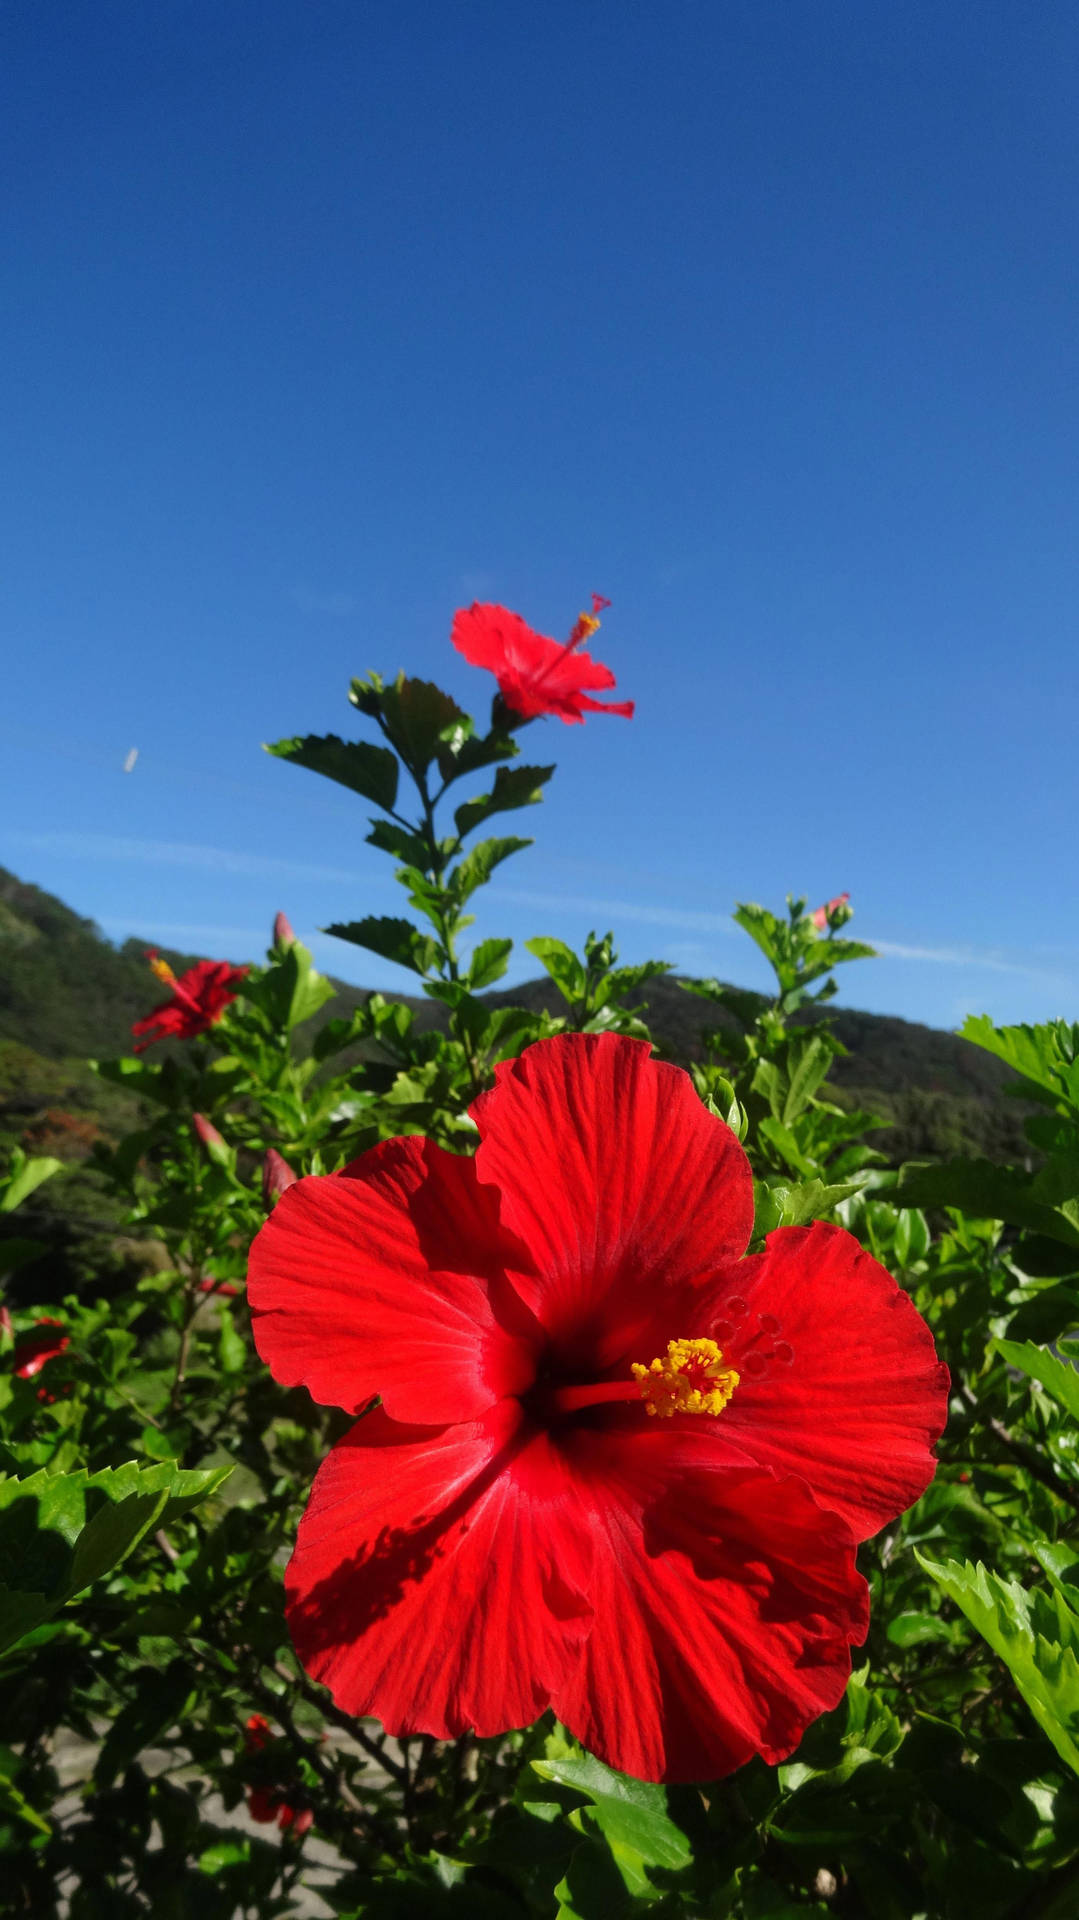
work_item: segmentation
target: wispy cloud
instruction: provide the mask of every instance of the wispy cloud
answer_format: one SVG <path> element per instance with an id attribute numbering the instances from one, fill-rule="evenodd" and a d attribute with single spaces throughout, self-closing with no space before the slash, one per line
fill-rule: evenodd
<path id="1" fill-rule="evenodd" d="M 1042 969 L 1000 956 L 997 952 L 966 947 L 925 947 L 876 939 L 870 941 L 880 955 L 892 958 L 949 966 L 980 969 L 1027 977 L 1050 978 Z"/>
<path id="2" fill-rule="evenodd" d="M 153 840 L 103 834 L 53 831 L 37 832 L 11 831 L 4 836 L 10 843 L 29 850 L 75 857 L 154 866 L 169 866 L 206 872 L 250 876 L 280 876 L 320 879 L 334 883 L 355 885 L 358 877 L 354 871 L 191 843 Z"/>
<path id="3" fill-rule="evenodd" d="M 544 911 L 580 911 L 598 921 L 615 925 L 620 921 L 728 935 L 737 931 L 729 915 L 586 896 L 575 896 L 501 888 L 498 896 L 502 900 Z"/>

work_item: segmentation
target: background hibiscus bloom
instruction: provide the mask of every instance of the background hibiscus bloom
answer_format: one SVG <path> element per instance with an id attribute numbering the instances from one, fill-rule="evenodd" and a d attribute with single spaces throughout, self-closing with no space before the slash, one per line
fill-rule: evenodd
<path id="1" fill-rule="evenodd" d="M 581 613 L 565 645 L 534 632 L 520 616 L 497 604 L 477 603 L 456 613 L 451 632 L 452 643 L 470 663 L 493 671 L 505 704 L 524 720 L 555 713 L 566 723 L 582 723 L 585 710 L 633 717 L 634 702 L 599 702 L 585 690 L 615 687 L 616 679 L 610 669 L 584 652 L 581 645 L 599 626 L 598 609 L 609 604 L 602 596 L 593 595 L 593 615 Z"/>
<path id="2" fill-rule="evenodd" d="M 867 1622 L 867 1589 L 855 1566 L 855 1544 L 917 1499 L 935 1471 L 930 1445 L 944 1425 L 947 1381 L 926 1326 L 892 1278 L 840 1228 L 780 1229 L 759 1255 L 743 1257 L 753 1223 L 752 1175 L 737 1138 L 705 1109 L 682 1071 L 652 1061 L 647 1044 L 611 1035 L 555 1037 L 499 1069 L 496 1087 L 471 1108 L 481 1139 L 475 1159 L 454 1157 L 417 1136 L 383 1143 L 338 1176 L 301 1179 L 283 1195 L 253 1246 L 248 1288 L 259 1351 L 283 1384 L 306 1384 L 316 1399 L 358 1413 L 377 1393 L 383 1401 L 335 1447 L 318 1473 L 286 1578 L 290 1626 L 301 1660 L 349 1712 L 375 1714 L 395 1733 L 492 1734 L 531 1722 L 548 1707 L 609 1764 L 649 1780 L 714 1778 L 759 1753 L 776 1762 L 794 1749 L 808 1721 L 840 1699 Z"/>
<path id="3" fill-rule="evenodd" d="M 196 1037 L 218 1021 L 227 1007 L 237 996 L 237 990 L 250 969 L 246 966 L 236 967 L 225 961 L 200 961 L 178 978 L 167 963 L 151 952 L 149 956 L 151 966 L 156 976 L 174 989 L 170 997 L 132 1026 L 133 1036 L 146 1035 L 144 1039 L 136 1041 L 135 1052 L 139 1052 L 155 1042 L 169 1037 L 186 1038 Z"/>

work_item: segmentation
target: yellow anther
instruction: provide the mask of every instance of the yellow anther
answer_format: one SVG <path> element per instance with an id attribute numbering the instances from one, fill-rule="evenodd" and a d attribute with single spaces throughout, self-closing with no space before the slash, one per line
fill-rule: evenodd
<path id="1" fill-rule="evenodd" d="M 637 1362 L 630 1367 L 650 1416 L 670 1417 L 676 1413 L 720 1414 L 740 1382 L 737 1371 L 724 1363 L 722 1350 L 713 1340 L 706 1338 L 673 1340 L 669 1342 L 666 1357 L 653 1359 L 648 1366 Z"/>
<path id="2" fill-rule="evenodd" d="M 169 963 L 155 955 L 149 958 L 150 967 L 156 977 L 166 985 L 176 985 L 176 976 Z"/>
<path id="3" fill-rule="evenodd" d="M 582 611 L 578 618 L 577 627 L 584 637 L 589 637 L 599 629 L 601 623 L 599 619 Z"/>

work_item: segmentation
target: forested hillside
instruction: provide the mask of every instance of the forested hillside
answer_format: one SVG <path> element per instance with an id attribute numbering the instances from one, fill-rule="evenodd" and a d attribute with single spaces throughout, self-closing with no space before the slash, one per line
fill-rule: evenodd
<path id="1" fill-rule="evenodd" d="M 159 999 L 161 990 L 146 966 L 146 941 L 132 938 L 118 948 L 56 897 L 0 868 L 0 1142 L 16 1142 L 70 1161 L 85 1162 L 95 1142 L 132 1124 L 133 1102 L 95 1076 L 86 1060 L 131 1052 L 131 1025 Z M 1017 1104 L 1001 1092 L 1008 1073 L 996 1059 L 957 1037 L 891 1017 L 832 1008 L 834 1030 L 848 1051 L 832 1071 L 839 1100 L 879 1114 L 888 1124 L 874 1141 L 891 1159 L 972 1151 L 1000 1160 L 1022 1158 L 1026 1151 Z M 685 991 L 675 977 L 661 977 L 641 989 L 640 1002 L 666 1056 L 681 1062 L 701 1057 L 703 1032 L 723 1017 L 718 1009 Z M 43 1190 L 39 1205 L 51 1238 L 57 1208 L 107 1230 L 89 1171 Z M 556 1008 L 557 995 L 550 981 L 533 981 L 491 997 L 503 1002 Z M 364 1001 L 364 991 L 337 982 L 337 996 L 308 1030 Z M 424 1022 L 441 1021 L 442 1009 L 428 1000 L 409 999 Z M 195 957 L 169 951 L 167 956 L 179 972 Z"/>

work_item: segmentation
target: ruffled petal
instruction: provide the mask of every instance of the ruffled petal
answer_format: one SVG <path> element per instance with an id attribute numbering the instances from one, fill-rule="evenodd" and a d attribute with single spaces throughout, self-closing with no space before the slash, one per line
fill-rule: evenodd
<path id="1" fill-rule="evenodd" d="M 837 1704 L 850 1677 L 850 1645 L 863 1639 L 868 1625 L 868 1589 L 856 1569 L 854 1541 L 837 1516 L 820 1511 L 802 1483 L 750 1469 L 709 1470 L 692 1436 L 649 1430 L 635 1437 L 600 1433 L 578 1436 L 574 1456 L 592 1494 L 599 1535 L 590 1586 L 595 1619 L 577 1669 L 553 1702 L 557 1715 L 586 1747 L 620 1770 L 643 1780 L 706 1781 L 730 1772 L 758 1753 L 774 1764 L 793 1751 L 809 1721 Z"/>
<path id="2" fill-rule="evenodd" d="M 684 1071 L 652 1060 L 648 1044 L 619 1036 L 564 1035 L 538 1043 L 497 1069 L 497 1085 L 471 1108 L 482 1138 L 475 1160 L 478 1177 L 499 1189 L 503 1224 L 530 1249 L 531 1271 L 514 1282 L 551 1337 L 556 1364 L 578 1369 L 582 1379 L 643 1357 L 637 1349 L 644 1328 L 652 1325 L 668 1288 L 673 1310 L 678 1293 L 692 1292 L 745 1249 L 753 1222 L 753 1187 L 748 1161 L 733 1132 L 705 1109 Z"/>
<path id="3" fill-rule="evenodd" d="M 502 1397 L 525 1390 L 535 1376 L 540 1331 L 503 1275 L 506 1265 L 527 1257 L 499 1224 L 496 1197 L 476 1180 L 474 1163 L 415 1136 L 379 1144 L 339 1176 L 300 1179 L 283 1194 L 252 1245 L 248 1287 L 257 1350 L 282 1385 L 306 1385 L 316 1400 L 356 1413 L 378 1394 L 393 1417 L 434 1423 L 475 1418 Z"/>
<path id="4" fill-rule="evenodd" d="M 530 1724 L 543 1712 L 577 1660 L 591 1616 L 587 1591 L 592 1539 L 570 1476 L 545 1435 L 529 1425 L 517 1404 L 508 1401 L 474 1424 L 437 1429 L 398 1425 L 377 1408 L 334 1448 L 318 1473 L 286 1575 L 288 1621 L 299 1658 L 346 1712 L 375 1715 L 393 1734 L 426 1733 L 450 1739 L 472 1729 L 482 1737 Z"/>
<path id="5" fill-rule="evenodd" d="M 802 1476 L 819 1504 L 841 1515 L 860 1540 L 912 1505 L 929 1484 L 937 1464 L 930 1449 L 946 1425 L 949 1370 L 938 1361 L 931 1332 L 902 1288 L 845 1230 L 818 1222 L 807 1228 L 782 1228 L 770 1235 L 763 1252 L 736 1264 L 717 1286 L 713 1309 L 692 1332 L 713 1328 L 727 1358 L 740 1372 L 740 1385 L 714 1425 L 716 1441 L 728 1458 Z"/>

